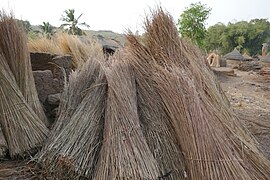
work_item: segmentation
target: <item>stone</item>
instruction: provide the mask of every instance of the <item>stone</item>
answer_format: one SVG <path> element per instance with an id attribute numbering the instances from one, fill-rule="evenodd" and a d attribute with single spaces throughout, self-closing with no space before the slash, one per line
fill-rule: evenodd
<path id="1" fill-rule="evenodd" d="M 30 56 L 32 68 L 33 71 L 42 70 L 51 70 L 53 69 L 53 65 L 49 63 L 52 62 L 52 55 L 47 53 L 39 53 L 35 52 L 37 53 L 30 53 Z"/>
<path id="2" fill-rule="evenodd" d="M 61 93 L 56 93 L 58 94 L 54 94 L 48 95 L 48 99 L 47 100 L 49 105 L 58 106 L 60 102 L 60 99 Z"/>
<path id="3" fill-rule="evenodd" d="M 53 79 L 53 76 L 51 71 L 50 70 L 47 70 L 43 71 L 33 71 L 33 75 L 35 80 L 35 83 L 38 94 L 39 100 L 43 103 L 44 103 L 48 96 L 48 95 L 53 94 L 59 93 L 60 91 L 60 87 L 56 87 L 58 86 L 56 85 L 60 83 L 55 83 L 55 81 L 58 81 Z"/>
<path id="4" fill-rule="evenodd" d="M 61 55 L 57 55 L 52 58 L 52 62 L 59 66 L 59 67 L 63 67 L 65 69 L 71 69 L 72 65 L 72 56 L 68 55 L 60 56 Z"/>

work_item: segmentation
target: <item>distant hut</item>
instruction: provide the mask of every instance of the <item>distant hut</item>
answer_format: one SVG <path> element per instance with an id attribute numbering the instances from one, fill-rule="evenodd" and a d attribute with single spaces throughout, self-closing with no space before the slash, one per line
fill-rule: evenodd
<path id="1" fill-rule="evenodd" d="M 224 56 L 225 60 L 226 59 L 227 66 L 229 66 L 233 67 L 238 66 L 241 62 L 245 61 L 245 59 L 236 48 L 233 51 L 225 55 Z"/>
<path id="2" fill-rule="evenodd" d="M 96 37 L 97 37 L 98 42 L 102 45 L 104 54 L 108 55 L 106 56 L 111 55 L 113 55 L 116 50 L 123 47 L 121 44 L 121 43 L 114 39 L 110 39 L 106 38 L 101 35 L 97 35 Z"/>
<path id="3" fill-rule="evenodd" d="M 210 53 L 207 58 L 207 61 L 211 67 L 224 67 L 226 66 L 226 62 L 223 58 L 222 60 L 219 55 L 214 53 Z"/>
<path id="4" fill-rule="evenodd" d="M 251 57 L 246 53 L 244 53 L 243 56 L 245 60 L 250 61 L 254 59 Z"/>
<path id="5" fill-rule="evenodd" d="M 260 63 L 259 61 L 260 65 L 262 65 L 264 67 L 270 67 L 270 54 L 268 53 L 265 57 L 261 56 L 259 56 L 259 57 Z"/>

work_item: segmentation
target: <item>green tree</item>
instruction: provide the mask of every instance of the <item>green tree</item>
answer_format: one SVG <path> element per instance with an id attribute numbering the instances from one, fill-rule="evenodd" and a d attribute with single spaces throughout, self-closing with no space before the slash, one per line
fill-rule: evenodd
<path id="1" fill-rule="evenodd" d="M 207 35 L 205 39 L 205 46 L 206 50 L 210 52 L 214 51 L 220 54 L 224 53 L 223 52 L 223 46 L 222 42 L 225 42 L 222 40 L 226 37 L 223 36 L 223 34 L 226 28 L 226 27 L 227 26 L 222 23 L 217 23 L 216 25 L 212 26 L 209 27 L 207 31 Z"/>
<path id="2" fill-rule="evenodd" d="M 40 27 L 42 31 L 43 35 L 44 35 L 49 38 L 50 37 L 54 34 L 54 32 L 55 28 L 48 22 L 43 22 L 43 25 L 40 25 Z"/>
<path id="3" fill-rule="evenodd" d="M 270 22 L 266 19 L 254 19 L 249 22 L 249 30 L 247 36 L 248 40 L 245 45 L 249 50 L 250 53 L 254 55 L 259 54 L 261 54 L 261 50 L 263 42 L 264 43 L 268 43 L 270 46 Z"/>
<path id="4" fill-rule="evenodd" d="M 219 54 L 224 54 L 229 52 L 236 48 L 243 53 L 244 52 L 248 53 L 251 55 L 261 54 L 262 43 L 270 43 L 270 23 L 265 19 L 255 19 L 248 22 L 246 21 L 241 21 L 234 23 L 228 23 L 227 26 L 219 24 L 209 27 L 207 31 L 208 31 L 206 39 L 206 50 L 210 51 L 217 50 Z"/>
<path id="5" fill-rule="evenodd" d="M 63 16 L 62 14 L 61 20 L 65 22 L 65 23 L 60 26 L 63 27 L 68 27 L 68 33 L 70 34 L 77 35 L 81 35 L 86 34 L 77 26 L 81 26 L 90 27 L 85 22 L 81 23 L 79 23 L 79 19 L 82 17 L 83 13 L 81 13 L 76 19 L 75 14 L 75 10 L 73 9 L 67 9 L 69 10 L 65 10 Z"/>
<path id="6" fill-rule="evenodd" d="M 204 42 L 207 32 L 205 27 L 206 21 L 210 15 L 211 9 L 205 5 L 199 2 L 197 3 L 193 3 L 187 8 L 185 10 L 180 16 L 179 21 L 178 19 L 179 33 L 180 33 L 182 37 L 187 37 L 191 39 L 191 41 L 198 45 L 200 48 L 204 48 Z"/>

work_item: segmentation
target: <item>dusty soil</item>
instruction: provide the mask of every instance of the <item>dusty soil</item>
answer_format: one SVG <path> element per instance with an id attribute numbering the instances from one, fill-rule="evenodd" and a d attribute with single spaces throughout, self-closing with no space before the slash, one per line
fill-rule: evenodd
<path id="1" fill-rule="evenodd" d="M 233 109 L 240 119 L 247 127 L 259 142 L 260 148 L 267 158 L 270 159 L 270 76 L 262 76 L 252 71 L 247 72 L 234 69 L 235 76 L 229 76 L 222 73 L 217 76 L 220 82 L 221 86 L 230 102 Z M 225 68 L 214 68 L 215 71 L 222 72 L 227 72 L 233 70 L 227 67 Z"/>
<path id="2" fill-rule="evenodd" d="M 254 72 L 249 72 L 241 71 L 234 69 L 235 76 L 231 76 L 223 72 L 230 72 L 231 75 L 232 68 L 215 68 L 214 70 L 219 72 L 217 76 L 221 84 L 221 86 L 225 92 L 236 114 L 240 119 L 247 127 L 259 142 L 260 148 L 267 158 L 270 159 L 270 76 L 261 76 Z M 41 174 L 36 172 L 34 164 L 29 164 L 28 161 L 16 161 L 0 160 L 0 179 L 40 179 Z"/>

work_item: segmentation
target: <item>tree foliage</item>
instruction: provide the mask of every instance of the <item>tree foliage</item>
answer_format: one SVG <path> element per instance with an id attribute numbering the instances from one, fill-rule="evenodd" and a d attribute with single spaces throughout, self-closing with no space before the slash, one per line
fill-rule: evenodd
<path id="1" fill-rule="evenodd" d="M 83 13 L 81 13 L 76 19 L 75 14 L 75 10 L 73 9 L 67 9 L 69 10 L 65 10 L 63 16 L 62 14 L 61 20 L 65 22 L 65 23 L 60 26 L 63 27 L 68 27 L 68 30 L 67 30 L 69 34 L 78 35 L 82 35 L 85 33 L 78 27 L 81 26 L 90 27 L 85 22 L 81 23 L 79 23 L 79 19 L 82 17 Z"/>
<path id="2" fill-rule="evenodd" d="M 189 38 L 202 49 L 204 46 L 204 42 L 206 35 L 207 32 L 205 26 L 206 21 L 210 15 L 211 9 L 205 5 L 199 2 L 197 3 L 193 3 L 187 8 L 185 10 L 180 16 L 179 20 L 178 21 L 179 31 L 182 37 L 185 37 Z"/>
<path id="3" fill-rule="evenodd" d="M 261 54 L 261 50 L 262 44 L 266 42 L 269 43 L 270 37 L 270 22 L 266 19 L 254 19 L 248 22 L 246 21 L 241 21 L 234 23 L 228 23 L 227 26 L 223 24 L 219 23 L 215 25 L 208 28 L 206 40 L 206 46 L 205 46 L 208 51 L 212 51 L 215 50 L 219 52 L 217 53 L 223 54 L 227 53 L 231 51 L 236 48 L 243 53 L 245 52 L 251 55 Z"/>
<path id="4" fill-rule="evenodd" d="M 43 25 L 40 25 L 40 27 L 42 31 L 43 35 L 49 38 L 50 37 L 54 34 L 55 30 L 55 26 L 54 28 L 49 22 L 43 22 Z"/>

